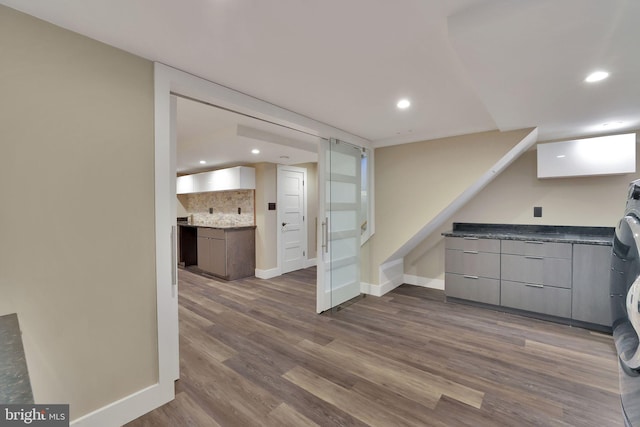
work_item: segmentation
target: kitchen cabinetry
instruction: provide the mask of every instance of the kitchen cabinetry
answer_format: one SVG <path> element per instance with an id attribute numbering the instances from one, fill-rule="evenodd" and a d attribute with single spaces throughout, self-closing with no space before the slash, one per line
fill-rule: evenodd
<path id="1" fill-rule="evenodd" d="M 198 268 L 205 272 L 227 280 L 233 280 L 254 275 L 255 271 L 255 227 L 250 227 L 228 228 L 229 229 L 217 228 L 197 227 L 197 252 Z"/>
<path id="2" fill-rule="evenodd" d="M 573 286 L 572 319 L 595 324 L 611 326 L 612 319 L 611 314 L 609 283 L 611 251 L 611 246 L 598 246 L 579 244 L 575 244 L 573 250 Z M 607 300 L 607 304 L 599 303 Z"/>
<path id="3" fill-rule="evenodd" d="M 447 238 L 446 243 L 445 269 L 446 295 L 450 297 L 465 299 L 498 305 L 500 301 L 500 240 L 469 238 Z"/>
<path id="4" fill-rule="evenodd" d="M 540 240 L 517 240 L 505 238 L 459 237 L 447 236 L 445 242 L 445 293 L 446 297 L 513 309 L 519 312 L 535 314 L 586 326 L 611 328 L 610 312 L 609 279 L 611 246 L 603 244 L 583 244 L 572 242 L 551 242 Z"/>
<path id="5" fill-rule="evenodd" d="M 237 167 L 229 168 L 178 177 L 176 183 L 176 188 L 177 194 L 182 194 L 217 191 L 242 190 L 255 190 L 255 169 L 251 167 L 239 166 Z"/>
<path id="6" fill-rule="evenodd" d="M 501 259 L 501 305 L 514 308 L 561 317 L 571 318 L 572 259 L 571 261 L 572 247 L 571 243 L 562 243 L 531 241 L 503 241 Z"/>

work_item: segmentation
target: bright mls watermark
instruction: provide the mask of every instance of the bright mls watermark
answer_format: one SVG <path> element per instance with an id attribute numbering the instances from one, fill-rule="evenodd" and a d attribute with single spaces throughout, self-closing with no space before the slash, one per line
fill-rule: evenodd
<path id="1" fill-rule="evenodd" d="M 65 404 L 45 405 L 23 404 L 0 404 L 0 427 L 28 426 L 47 427 L 69 427 L 69 405 Z"/>

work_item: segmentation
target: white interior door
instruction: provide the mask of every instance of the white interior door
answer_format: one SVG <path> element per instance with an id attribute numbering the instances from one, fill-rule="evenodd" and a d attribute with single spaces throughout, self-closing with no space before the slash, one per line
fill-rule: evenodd
<path id="1" fill-rule="evenodd" d="M 361 197 L 360 193 L 361 179 L 361 148 L 332 138 L 322 146 L 319 157 L 320 209 L 321 226 L 319 230 L 317 301 L 317 311 L 321 312 L 332 308 L 360 294 L 360 219 Z"/>
<path id="2" fill-rule="evenodd" d="M 297 167 L 279 165 L 278 170 L 277 188 L 278 196 L 278 226 L 280 230 L 280 264 L 282 274 L 304 268 L 306 257 L 307 240 L 305 183 L 306 179 L 306 169 Z"/>

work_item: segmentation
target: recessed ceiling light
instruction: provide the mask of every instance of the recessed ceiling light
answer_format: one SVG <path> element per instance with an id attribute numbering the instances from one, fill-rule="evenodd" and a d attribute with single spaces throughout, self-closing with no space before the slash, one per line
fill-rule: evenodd
<path id="1" fill-rule="evenodd" d="M 609 75 L 609 73 L 605 71 L 595 71 L 587 76 L 585 79 L 585 82 L 590 82 L 588 83 L 597 82 L 606 79 Z"/>
<path id="2" fill-rule="evenodd" d="M 258 149 L 253 149 L 251 152 L 254 154 L 259 154 L 260 152 L 260 150 Z"/>
<path id="3" fill-rule="evenodd" d="M 204 160 L 200 160 L 199 163 L 202 164 L 206 164 L 206 161 Z"/>
<path id="4" fill-rule="evenodd" d="M 397 102 L 397 107 L 400 109 L 404 109 L 408 108 L 411 104 L 409 100 L 407 99 L 402 99 Z"/>
<path id="5" fill-rule="evenodd" d="M 564 158 L 567 156 L 565 155 L 558 155 L 555 157 L 560 158 Z"/>

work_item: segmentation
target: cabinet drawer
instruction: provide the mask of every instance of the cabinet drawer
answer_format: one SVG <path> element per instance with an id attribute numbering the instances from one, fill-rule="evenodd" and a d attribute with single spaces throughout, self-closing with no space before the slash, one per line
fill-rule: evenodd
<path id="1" fill-rule="evenodd" d="M 494 239 L 486 239 L 471 237 L 447 237 L 445 240 L 445 245 L 446 249 L 453 249 L 467 251 L 489 252 L 494 253 L 500 253 L 500 240 Z"/>
<path id="2" fill-rule="evenodd" d="M 203 237 L 220 239 L 224 239 L 225 237 L 225 232 L 223 229 L 219 229 L 209 228 L 198 227 L 197 232 L 197 236 L 199 237 Z"/>
<path id="3" fill-rule="evenodd" d="M 479 252 L 475 251 L 464 251 L 447 249 L 445 257 L 445 272 L 499 279 L 500 277 L 500 254 L 496 253 Z"/>
<path id="4" fill-rule="evenodd" d="M 503 280 L 501 283 L 501 303 L 503 306 L 556 316 L 567 318 L 571 318 L 571 290 L 569 289 L 530 284 L 512 282 Z"/>
<path id="5" fill-rule="evenodd" d="M 445 273 L 445 294 L 449 297 L 451 297 L 497 305 L 500 305 L 500 281 L 496 279 L 492 279 L 472 276 L 468 276 L 456 274 Z"/>
<path id="6" fill-rule="evenodd" d="M 572 270 L 571 259 L 551 258 L 547 258 L 536 256 L 524 256 L 503 254 L 501 257 L 501 279 L 511 281 L 527 283 L 548 285 L 566 288 L 572 288 Z"/>
<path id="7" fill-rule="evenodd" d="M 572 255 L 572 245 L 569 243 L 559 243 L 551 242 L 531 241 L 504 240 L 502 242 L 502 253 L 519 255 L 549 257 L 571 259 Z"/>

